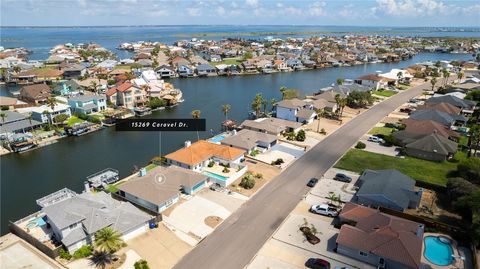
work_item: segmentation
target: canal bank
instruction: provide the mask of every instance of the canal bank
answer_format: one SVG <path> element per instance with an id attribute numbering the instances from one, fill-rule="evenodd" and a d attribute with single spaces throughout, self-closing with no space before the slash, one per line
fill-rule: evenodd
<path id="1" fill-rule="evenodd" d="M 108 128 L 85 136 L 67 138 L 44 148 L 22 154 L 11 154 L 0 157 L 1 173 L 1 234 L 7 233 L 9 220 L 16 220 L 38 210 L 34 200 L 62 188 L 67 187 L 75 191 L 81 191 L 85 178 L 89 175 L 109 167 L 119 170 L 121 178 L 129 175 L 135 166 L 143 166 L 155 155 L 166 154 L 180 148 L 185 140 L 196 140 L 196 132 L 155 133 L 151 132 L 115 132 L 114 128 Z M 278 100 L 281 96 L 279 88 L 283 86 L 299 89 L 303 93 L 309 94 L 331 84 L 338 78 L 355 78 L 363 74 L 379 71 L 387 71 L 393 68 L 402 68 L 418 62 L 444 60 L 468 60 L 472 56 L 461 54 L 441 54 L 421 53 L 409 60 L 395 63 L 368 64 L 349 67 L 331 68 L 298 72 L 282 73 L 267 75 L 186 79 L 172 79 L 174 86 L 183 90 L 185 102 L 178 106 L 155 112 L 148 117 L 163 118 L 190 118 L 190 111 L 197 109 L 202 111 L 201 117 L 206 118 L 207 130 L 213 129 L 216 134 L 220 129 L 220 124 L 224 118 L 221 108 L 222 104 L 231 104 L 232 110 L 229 116 L 240 122 L 247 117 L 251 102 L 256 93 L 260 92 L 268 99 L 274 98 Z M 210 131 L 200 133 L 201 139 L 212 135 Z"/>

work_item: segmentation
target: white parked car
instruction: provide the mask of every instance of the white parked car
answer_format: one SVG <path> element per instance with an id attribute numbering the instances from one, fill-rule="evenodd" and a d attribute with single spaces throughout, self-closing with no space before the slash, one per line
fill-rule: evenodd
<path id="1" fill-rule="evenodd" d="M 323 215 L 331 217 L 335 217 L 338 216 L 338 209 L 335 207 L 330 206 L 326 204 L 320 204 L 318 205 L 314 205 L 310 208 L 310 212 L 317 214 Z"/>
<path id="2" fill-rule="evenodd" d="M 383 143 L 384 141 L 384 140 L 376 136 L 373 135 L 368 137 L 368 141 L 370 141 L 376 143 Z"/>

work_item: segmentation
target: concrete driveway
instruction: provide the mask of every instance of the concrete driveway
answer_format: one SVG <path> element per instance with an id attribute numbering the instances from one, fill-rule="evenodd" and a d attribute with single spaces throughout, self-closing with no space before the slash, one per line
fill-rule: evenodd
<path id="1" fill-rule="evenodd" d="M 328 197 L 330 192 L 340 195 L 341 200 L 345 202 L 350 201 L 354 195 L 356 191 L 354 185 L 358 179 L 359 175 L 351 172 L 334 168 L 330 168 L 325 174 L 319 181 L 306 197 L 305 201 L 311 205 L 320 203 L 324 203 L 330 201 L 325 197 Z M 338 173 L 342 173 L 347 175 L 352 178 L 352 183 L 347 183 L 333 180 L 334 176 Z"/>
<path id="2" fill-rule="evenodd" d="M 232 213 L 221 205 L 199 196 L 194 196 L 187 201 L 179 205 L 172 211 L 168 217 L 164 216 L 163 221 L 168 225 L 183 233 L 192 235 L 200 240 L 210 234 L 214 229 L 205 224 L 205 219 L 210 216 L 214 216 L 219 217 L 224 220 Z"/>
<path id="3" fill-rule="evenodd" d="M 398 148 L 394 146 L 389 147 L 381 145 L 381 144 L 369 141 L 367 141 L 369 135 L 365 135 L 360 141 L 366 144 L 366 148 L 363 150 L 384 155 L 396 157 L 399 153 L 399 148 Z"/>
<path id="4" fill-rule="evenodd" d="M 264 153 L 259 154 L 253 158 L 269 164 L 273 161 L 279 158 L 283 159 L 284 163 L 281 166 L 283 169 L 300 157 L 305 153 L 305 149 L 302 147 L 296 146 L 289 143 L 283 142 L 279 142 L 270 149 L 270 150 Z"/>

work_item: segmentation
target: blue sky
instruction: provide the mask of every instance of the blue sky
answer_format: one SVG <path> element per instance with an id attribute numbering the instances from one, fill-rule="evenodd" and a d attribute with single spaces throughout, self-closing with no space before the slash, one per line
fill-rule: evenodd
<path id="1" fill-rule="evenodd" d="M 239 24 L 274 25 L 278 24 L 287 25 L 346 25 L 369 26 L 480 26 L 480 0 L 456 1 L 426 0 L 368 0 L 358 1 L 330 0 L 222 0 L 41 0 L 1 0 L 1 25 L 16 26 L 81 26 L 104 25 L 168 25 L 191 24 Z"/>

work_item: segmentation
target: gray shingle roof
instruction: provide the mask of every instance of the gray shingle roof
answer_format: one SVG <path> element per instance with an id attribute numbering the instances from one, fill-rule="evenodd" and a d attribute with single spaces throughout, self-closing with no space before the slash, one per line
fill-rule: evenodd
<path id="1" fill-rule="evenodd" d="M 103 191 L 95 194 L 89 193 L 83 193 L 47 207 L 41 209 L 47 215 L 48 221 L 54 223 L 60 230 L 76 223 L 81 222 L 83 226 L 83 230 L 88 234 L 92 234 L 101 229 L 110 226 L 121 233 L 123 233 L 137 227 L 151 219 L 151 216 L 136 208 L 129 203 L 122 202 L 115 200 Z M 77 239 L 80 233 L 76 233 L 72 238 L 67 238 L 68 241 Z"/>
<path id="2" fill-rule="evenodd" d="M 294 109 L 300 107 L 302 107 L 306 105 L 306 102 L 297 98 L 292 99 L 284 100 L 283 100 L 276 103 L 275 105 L 279 107 L 282 107 Z"/>
<path id="3" fill-rule="evenodd" d="M 76 101 L 85 102 L 93 100 L 104 99 L 106 99 L 106 97 L 104 94 L 96 95 L 90 94 L 86 94 L 88 95 L 80 95 L 69 98 L 69 100 Z"/>
<path id="4" fill-rule="evenodd" d="M 297 112 L 296 117 L 304 119 L 310 119 L 315 113 L 315 111 L 314 110 L 306 109 L 302 109 Z"/>
<path id="5" fill-rule="evenodd" d="M 365 170 L 359 179 L 362 183 L 362 184 L 356 195 L 359 196 L 382 195 L 402 208 L 408 208 L 411 197 L 410 192 L 414 190 L 415 180 L 412 179 L 396 170 Z"/>
<path id="6" fill-rule="evenodd" d="M 30 123 L 23 114 L 17 112 L 9 111 L 4 111 L 2 112 L 6 114 L 5 123 L 1 122 L 1 118 L 0 121 L 0 133 L 12 132 L 19 131 L 24 129 L 28 129 L 31 127 L 35 127 L 42 124 L 41 122 L 32 119 L 31 124 Z"/>
<path id="7" fill-rule="evenodd" d="M 468 109 L 474 106 L 475 106 L 476 102 L 468 100 L 461 99 L 457 97 L 450 95 L 445 95 L 443 96 L 433 97 L 427 100 L 426 103 L 428 104 L 439 103 L 443 102 L 448 103 L 457 107 L 460 107 L 464 109 Z"/>
<path id="8" fill-rule="evenodd" d="M 448 114 L 447 113 L 431 109 L 426 109 L 424 110 L 419 110 L 415 111 L 411 114 L 409 118 L 411 119 L 418 120 L 432 120 L 448 126 L 452 125 L 455 121 L 455 118 Z"/>
<path id="9" fill-rule="evenodd" d="M 416 149 L 428 152 L 433 152 L 445 155 L 447 155 L 450 153 L 454 153 L 457 151 L 458 145 L 457 143 L 435 133 L 433 133 L 406 145 L 406 148 Z"/>
<path id="10" fill-rule="evenodd" d="M 66 236 L 60 241 L 66 246 L 69 246 L 81 240 L 85 239 L 87 235 L 81 226 L 79 226 L 73 230 Z"/>
<path id="11" fill-rule="evenodd" d="M 274 135 L 254 131 L 246 129 L 243 129 L 233 136 L 227 137 L 221 141 L 221 144 L 227 145 L 247 150 L 251 149 L 258 145 L 259 142 L 263 142 L 269 144 L 277 140 L 277 137 Z"/>

